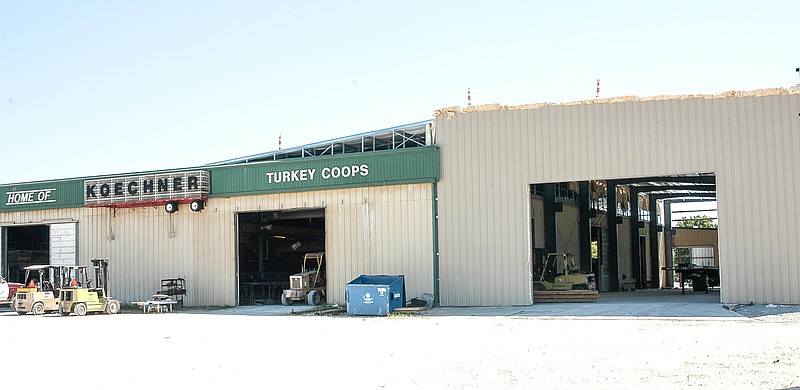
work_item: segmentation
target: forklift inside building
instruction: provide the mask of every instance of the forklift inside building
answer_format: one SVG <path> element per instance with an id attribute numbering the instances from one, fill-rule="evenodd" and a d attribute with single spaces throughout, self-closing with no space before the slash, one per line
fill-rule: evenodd
<path id="1" fill-rule="evenodd" d="M 309 253 L 325 253 L 325 224 L 324 209 L 301 209 L 301 210 L 250 212 L 237 214 L 238 247 L 239 305 L 279 304 L 282 291 L 288 288 L 291 275 L 301 272 L 305 255 Z M 319 272 L 324 279 L 326 263 L 322 262 Z"/>
<path id="2" fill-rule="evenodd" d="M 649 289 L 682 289 L 689 283 L 694 291 L 708 292 L 708 288 L 719 286 L 719 258 L 717 254 L 716 184 L 713 172 L 679 175 L 576 182 L 540 183 L 531 185 L 531 204 L 534 271 L 541 272 L 543 259 L 548 253 L 563 252 L 574 255 L 576 273 L 591 275 L 597 282 L 597 291 L 610 292 Z M 690 205 L 682 211 L 673 210 L 681 204 Z"/>

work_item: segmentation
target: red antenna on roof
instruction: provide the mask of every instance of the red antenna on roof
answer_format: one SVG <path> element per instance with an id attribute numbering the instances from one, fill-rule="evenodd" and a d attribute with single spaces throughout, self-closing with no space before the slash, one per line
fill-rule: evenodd
<path id="1" fill-rule="evenodd" d="M 468 88 L 467 97 L 468 104 L 466 105 L 471 106 L 471 92 L 470 88 Z"/>
<path id="2" fill-rule="evenodd" d="M 278 146 L 278 150 L 281 150 L 282 140 L 282 133 L 279 133 Z"/>
<path id="3" fill-rule="evenodd" d="M 600 89 L 600 79 L 597 79 L 596 96 L 596 98 L 599 97 Z"/>

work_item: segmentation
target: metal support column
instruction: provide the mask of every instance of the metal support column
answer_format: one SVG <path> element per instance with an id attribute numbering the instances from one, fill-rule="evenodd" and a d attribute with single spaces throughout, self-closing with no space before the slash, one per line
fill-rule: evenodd
<path id="1" fill-rule="evenodd" d="M 547 253 L 557 252 L 557 228 L 556 213 L 562 211 L 562 203 L 555 201 L 555 184 L 544 184 L 543 187 L 544 202 L 543 209 L 544 235 L 545 247 L 545 257 Z"/>
<path id="2" fill-rule="evenodd" d="M 619 279 L 618 264 L 617 224 L 620 219 L 617 215 L 616 182 L 608 179 L 607 186 L 608 240 L 608 260 L 609 282 L 608 291 L 615 292 L 619 291 L 620 287 Z"/>
<path id="3" fill-rule="evenodd" d="M 636 279 L 636 289 L 642 289 L 645 281 L 642 264 L 643 259 L 640 258 L 639 225 L 639 214 L 638 199 L 639 193 L 632 186 L 630 196 L 630 206 L 631 212 L 630 219 L 631 219 L 629 232 L 630 234 L 631 254 L 632 272 L 631 277 Z"/>
<path id="4" fill-rule="evenodd" d="M 657 198 L 653 196 L 649 196 L 649 203 L 648 205 L 650 220 L 648 224 L 649 228 L 649 238 L 651 273 L 651 287 L 656 288 L 660 287 L 660 273 L 658 243 L 658 223 L 657 202 Z"/>
<path id="5" fill-rule="evenodd" d="M 579 235 L 579 241 L 580 267 L 583 272 L 593 272 L 591 258 L 591 233 L 590 220 L 592 217 L 590 214 L 590 198 L 589 181 L 583 181 L 579 183 L 579 219 L 578 223 Z"/>
<path id="6" fill-rule="evenodd" d="M 672 254 L 673 234 L 671 215 L 671 202 L 668 198 L 663 201 L 664 209 L 664 221 L 663 228 L 664 250 L 665 267 L 669 268 L 673 268 L 673 258 Z M 663 286 L 670 289 L 674 287 L 673 271 L 669 270 L 666 270 Z"/>
<path id="7" fill-rule="evenodd" d="M 262 275 L 265 273 L 266 257 L 267 252 L 268 248 L 268 241 L 265 233 L 259 234 L 258 249 L 258 264 L 259 274 Z"/>

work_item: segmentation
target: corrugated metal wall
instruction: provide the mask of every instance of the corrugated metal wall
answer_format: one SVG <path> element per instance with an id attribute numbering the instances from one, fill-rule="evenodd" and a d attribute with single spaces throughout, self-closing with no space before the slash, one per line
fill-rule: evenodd
<path id="1" fill-rule="evenodd" d="M 115 215 L 108 208 L 83 208 L 5 213 L 0 213 L 0 224 L 38 222 L 70 219 L 79 223 L 79 264 L 88 264 L 91 257 L 110 257 L 112 294 L 124 301 L 146 299 L 159 288 L 161 278 L 186 277 L 188 291 L 186 305 L 234 305 L 236 298 L 235 214 L 241 212 L 314 208 L 325 208 L 327 273 L 329 286 L 328 301 L 344 303 L 344 285 L 361 274 L 405 274 L 408 298 L 433 292 L 433 266 L 432 193 L 431 184 L 416 184 L 212 199 L 201 213 L 192 212 L 184 204 L 176 214 L 167 214 L 161 206 L 117 210 Z"/>
<path id="2" fill-rule="evenodd" d="M 328 302 L 344 303 L 344 286 L 361 274 L 404 274 L 408 299 L 433 292 L 433 244 L 432 221 L 432 193 L 431 184 L 389 186 L 255 196 L 225 199 L 212 199 L 212 207 L 221 207 L 231 211 L 248 211 L 308 208 L 325 208 L 327 274 L 328 278 Z"/>
<path id="3" fill-rule="evenodd" d="M 676 228 L 676 234 L 673 238 L 673 247 L 677 247 L 686 246 L 690 247 L 699 246 L 708 246 L 713 247 L 714 253 L 714 264 L 718 266 L 719 265 L 718 232 L 716 229 L 702 229 L 680 228 Z"/>
<path id="4" fill-rule="evenodd" d="M 581 260 L 579 242 L 580 244 L 578 225 L 578 221 L 579 209 L 577 204 L 563 202 L 563 211 L 556 214 L 557 222 L 557 229 L 556 233 L 557 245 L 557 251 L 570 253 L 575 255 L 576 264 L 581 264 Z"/>
<path id="5" fill-rule="evenodd" d="M 441 148 L 441 179 L 439 184 L 441 301 L 443 305 L 498 305 L 530 303 L 530 213 L 528 184 L 713 172 L 717 174 L 722 301 L 728 303 L 766 302 L 781 303 L 800 303 L 800 262 L 797 255 L 800 230 L 800 204 L 791 200 L 800 187 L 794 170 L 800 165 L 800 94 L 753 97 L 702 98 L 546 106 L 540 108 L 482 111 L 479 106 L 470 111 L 446 110 L 437 113 L 435 120 L 437 143 Z"/>
<path id="6" fill-rule="evenodd" d="M 621 224 L 617 224 L 617 234 L 618 240 L 617 254 L 618 259 L 617 263 L 618 267 L 618 275 L 621 279 L 625 275 L 633 276 L 633 271 L 631 247 L 631 238 L 630 233 L 631 219 L 623 216 Z"/>

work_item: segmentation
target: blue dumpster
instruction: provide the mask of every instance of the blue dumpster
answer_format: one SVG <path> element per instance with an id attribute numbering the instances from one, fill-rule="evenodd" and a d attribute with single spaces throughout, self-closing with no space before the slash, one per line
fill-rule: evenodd
<path id="1" fill-rule="evenodd" d="M 362 275 L 345 285 L 345 297 L 347 305 L 347 315 L 371 315 L 378 316 L 391 314 L 395 308 L 403 307 L 405 300 L 404 275 L 398 275 L 394 276 L 386 275 Z"/>

